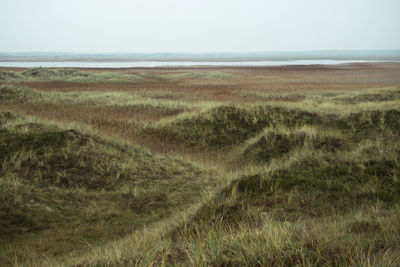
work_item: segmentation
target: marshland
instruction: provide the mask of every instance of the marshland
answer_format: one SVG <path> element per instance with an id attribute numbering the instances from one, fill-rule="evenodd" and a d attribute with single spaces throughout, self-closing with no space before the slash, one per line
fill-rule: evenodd
<path id="1" fill-rule="evenodd" d="M 354 63 L 354 64 L 262 67 L 176 67 L 109 69 L 21 68 L 0 68 L 0 75 L 0 245 L 0 266 L 342 266 L 400 266 L 400 63 Z"/>

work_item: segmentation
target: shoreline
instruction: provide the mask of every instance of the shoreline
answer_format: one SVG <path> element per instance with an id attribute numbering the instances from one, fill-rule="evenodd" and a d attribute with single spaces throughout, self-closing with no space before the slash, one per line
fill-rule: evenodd
<path id="1" fill-rule="evenodd" d="M 237 66 L 233 65 L 204 65 L 182 66 L 165 66 L 145 67 L 141 66 L 135 67 L 119 67 L 121 68 L 113 67 L 43 67 L 41 68 L 56 69 L 64 68 L 71 69 L 94 71 L 134 71 L 141 70 L 166 71 L 171 70 L 171 71 L 210 70 L 231 70 L 235 71 L 240 70 L 320 70 L 324 69 L 329 70 L 355 68 L 377 68 L 398 66 L 400 69 L 400 61 L 375 61 L 373 62 L 357 62 L 337 64 L 303 64 L 273 65 L 274 66 L 264 65 L 259 66 L 257 65 L 252 66 L 240 65 Z M 0 71 L 22 71 L 36 67 L 3 66 L 0 64 Z"/>
<path id="2" fill-rule="evenodd" d="M 261 68 L 276 67 L 301 66 L 337 66 L 357 64 L 400 64 L 400 60 L 328 60 L 286 60 L 284 61 L 250 61 L 230 62 L 226 61 L 222 62 L 213 61 L 207 62 L 183 62 L 155 61 L 143 61 L 121 62 L 105 62 L 95 61 L 91 62 L 81 61 L 64 61 L 60 62 L 46 61 L 31 61 L 22 62 L 16 61 L 8 62 L 0 61 L 0 69 L 9 68 L 63 68 L 86 69 L 136 69 L 140 68 L 147 69 L 160 68 L 165 69 L 172 68 L 176 69 L 177 68 L 187 69 L 194 68 L 250 68 L 257 67 Z"/>

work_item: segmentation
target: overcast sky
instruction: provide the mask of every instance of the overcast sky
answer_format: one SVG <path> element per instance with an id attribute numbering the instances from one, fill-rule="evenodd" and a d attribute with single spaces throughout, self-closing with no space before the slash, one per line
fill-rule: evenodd
<path id="1" fill-rule="evenodd" d="M 94 0 L 0 0 L 0 52 L 38 51 L 55 52 L 173 52 L 260 51 L 315 50 L 335 49 L 342 50 L 373 49 L 400 49 L 400 0 L 239 0 Z"/>

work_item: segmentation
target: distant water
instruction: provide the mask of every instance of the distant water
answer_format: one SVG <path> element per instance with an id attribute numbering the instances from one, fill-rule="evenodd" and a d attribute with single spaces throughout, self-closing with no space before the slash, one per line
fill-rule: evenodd
<path id="1" fill-rule="evenodd" d="M 80 61 L 72 62 L 0 62 L 0 67 L 54 67 L 77 68 L 120 68 L 143 67 L 154 67 L 193 66 L 273 66 L 296 65 L 307 65 L 320 64 L 329 65 L 353 63 L 378 62 L 400 62 L 400 61 L 376 60 L 286 60 L 282 61 L 251 61 L 229 62 L 176 62 L 154 61 L 143 61 L 121 62 L 78 62 Z"/>

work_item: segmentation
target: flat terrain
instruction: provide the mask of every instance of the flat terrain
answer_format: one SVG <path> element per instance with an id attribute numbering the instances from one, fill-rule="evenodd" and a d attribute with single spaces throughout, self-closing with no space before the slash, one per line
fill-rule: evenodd
<path id="1" fill-rule="evenodd" d="M 121 69 L 79 69 L 82 71 L 95 73 L 102 72 L 115 72 L 127 74 L 147 74 L 147 79 L 136 80 L 129 83 L 108 82 L 94 83 L 75 83 L 58 81 L 50 82 L 27 82 L 26 85 L 38 90 L 45 90 L 65 92 L 80 91 L 123 91 L 132 92 L 144 90 L 171 92 L 184 92 L 212 100 L 231 101 L 258 101 L 258 99 L 247 94 L 252 92 L 262 94 L 279 93 L 296 93 L 300 94 L 333 90 L 356 90 L 392 86 L 399 83 L 400 63 L 358 63 L 356 64 L 334 65 L 288 66 L 268 67 L 205 67 L 183 68 L 176 67 L 166 68 L 143 68 Z M 215 73 L 215 78 L 220 73 L 234 75 L 236 79 L 208 79 L 203 74 L 208 72 Z M 0 70 L 11 70 L 21 72 L 25 70 L 21 68 L 0 68 Z M 186 73 L 199 74 L 186 76 L 180 75 Z M 165 79 L 170 77 L 176 79 Z"/>
<path id="2" fill-rule="evenodd" d="M 254 104 L 260 102 L 301 102 L 308 96 L 315 94 L 346 92 L 363 90 L 370 88 L 382 88 L 398 85 L 400 81 L 400 63 L 359 63 L 355 64 L 333 65 L 289 66 L 267 67 L 232 67 L 158 68 L 110 69 L 79 69 L 79 71 L 95 74 L 107 73 L 107 76 L 78 80 L 72 79 L 44 77 L 32 78 L 14 82 L 19 85 L 45 92 L 78 93 L 122 93 L 141 100 L 157 102 L 161 105 L 175 105 L 158 111 L 146 109 L 141 111 L 128 105 L 90 105 L 76 101 L 65 103 L 26 103 L 22 105 L 14 102 L 9 108 L 43 118 L 66 122 L 79 122 L 87 124 L 99 129 L 104 133 L 116 134 L 143 144 L 148 148 L 156 152 L 176 150 L 177 146 L 170 147 L 169 142 L 165 144 L 159 144 L 159 140 L 154 141 L 142 136 L 138 140 L 130 129 L 132 125 L 158 121 L 162 119 L 175 116 L 185 111 L 195 111 L 211 105 L 217 105 L 221 103 Z M 19 68 L 0 68 L 0 70 L 20 73 L 27 70 Z M 132 75 L 132 79 L 126 78 Z"/>
<path id="3" fill-rule="evenodd" d="M 34 69 L 0 68 L 0 158 L 2 165 L 0 176 L 0 265 L 44 266 L 123 266 L 130 265 L 205 266 L 400 266 L 400 185 L 399 181 L 400 157 L 400 63 L 359 63 L 359 64 L 264 67 L 214 67 L 103 69 Z"/>

